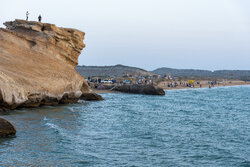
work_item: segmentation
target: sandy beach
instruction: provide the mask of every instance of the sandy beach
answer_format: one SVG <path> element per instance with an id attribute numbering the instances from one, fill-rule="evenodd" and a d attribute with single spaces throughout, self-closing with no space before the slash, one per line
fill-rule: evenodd
<path id="1" fill-rule="evenodd" d="M 207 83 L 210 81 L 206 80 L 202 80 L 204 81 L 197 81 L 201 84 L 194 84 L 194 87 L 190 87 L 184 86 L 183 85 L 179 86 L 179 85 L 175 87 L 168 87 L 168 83 L 170 82 L 162 82 L 157 85 L 165 90 L 180 89 L 185 89 L 202 88 L 206 88 L 207 86 L 207 88 L 212 84 Z M 229 86 L 246 85 L 250 85 L 250 82 L 249 81 L 247 82 L 239 80 L 232 80 L 234 81 L 229 81 L 219 82 L 211 87 L 218 87 Z M 188 83 L 188 81 L 181 81 L 182 83 L 185 82 L 183 83 Z"/>

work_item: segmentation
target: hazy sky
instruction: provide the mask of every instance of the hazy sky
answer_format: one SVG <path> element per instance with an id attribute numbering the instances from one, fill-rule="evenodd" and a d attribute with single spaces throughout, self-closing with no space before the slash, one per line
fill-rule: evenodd
<path id="1" fill-rule="evenodd" d="M 121 64 L 140 67 L 150 70 L 160 67 L 185 68 L 194 68 L 215 70 L 218 69 L 246 69 L 250 70 L 250 0 L 42 0 L 38 1 L 32 0 L 0 0 L 0 20 L 2 28 L 2 23 L 8 20 L 21 19 L 25 19 L 25 14 L 27 10 L 30 12 L 30 20 L 37 20 L 38 14 L 42 15 L 42 21 L 56 24 L 57 26 L 75 28 L 85 32 L 86 34 L 84 42 L 86 47 L 79 58 L 79 65 L 110 65 Z"/>

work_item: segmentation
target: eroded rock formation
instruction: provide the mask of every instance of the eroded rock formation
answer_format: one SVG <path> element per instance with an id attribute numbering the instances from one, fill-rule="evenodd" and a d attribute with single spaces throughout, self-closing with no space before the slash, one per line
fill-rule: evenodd
<path id="1" fill-rule="evenodd" d="M 17 107 L 25 107 L 45 105 L 55 105 L 59 103 L 64 103 L 75 102 L 85 93 L 89 94 L 89 89 L 87 84 L 83 77 L 75 71 L 75 68 L 78 63 L 78 57 L 85 46 L 83 43 L 85 33 L 75 29 L 65 28 L 59 28 L 52 24 L 36 22 L 32 21 L 16 20 L 11 22 L 5 22 L 6 29 L 0 28 L 0 110 L 13 109 Z"/>

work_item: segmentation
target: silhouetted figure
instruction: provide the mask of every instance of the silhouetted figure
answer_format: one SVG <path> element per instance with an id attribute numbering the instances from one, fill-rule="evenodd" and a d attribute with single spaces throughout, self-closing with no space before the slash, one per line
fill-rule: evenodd
<path id="1" fill-rule="evenodd" d="M 26 20 L 28 21 L 29 12 L 27 10 L 26 15 Z"/>
<path id="2" fill-rule="evenodd" d="M 42 16 L 41 18 L 41 14 L 40 16 L 39 14 L 38 21 L 41 22 Z"/>

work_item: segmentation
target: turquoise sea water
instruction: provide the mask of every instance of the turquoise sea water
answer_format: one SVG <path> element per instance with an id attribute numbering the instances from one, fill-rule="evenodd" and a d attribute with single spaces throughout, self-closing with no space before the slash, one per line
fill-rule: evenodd
<path id="1" fill-rule="evenodd" d="M 66 105 L 54 107 L 45 107 L 33 109 L 25 109 L 17 110 L 6 113 L 0 113 L 0 116 L 6 118 L 16 126 L 17 134 L 15 138 L 5 139 L 0 139 L 0 166 L 129 166 L 127 167 L 146 166 L 198 166 L 224 166 L 224 167 L 235 166 L 250 167 L 250 86 L 238 86 L 236 87 L 226 87 L 207 89 L 174 90 L 166 91 L 166 96 L 153 96 L 126 94 L 101 94 L 107 100 L 99 102 L 81 102 L 77 104 Z"/>

